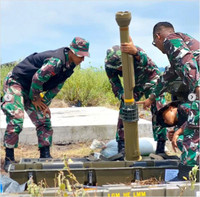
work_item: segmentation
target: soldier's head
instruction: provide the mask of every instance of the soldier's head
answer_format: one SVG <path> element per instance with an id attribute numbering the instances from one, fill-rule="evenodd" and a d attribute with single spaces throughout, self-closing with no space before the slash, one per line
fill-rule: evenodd
<path id="1" fill-rule="evenodd" d="M 180 101 L 174 101 L 166 105 L 157 112 L 157 123 L 162 126 L 165 127 L 170 127 L 176 125 L 178 119 L 177 118 L 177 112 L 178 106 L 180 103 Z"/>
<path id="2" fill-rule="evenodd" d="M 164 46 L 163 47 L 163 42 L 168 35 L 175 32 L 174 29 L 173 25 L 171 23 L 167 22 L 160 22 L 156 24 L 153 29 L 153 40 L 152 44 L 155 46 L 164 53 L 165 53 Z"/>
<path id="3" fill-rule="evenodd" d="M 120 47 L 119 45 L 116 45 L 112 47 L 113 48 L 108 49 L 106 53 L 105 64 L 106 67 L 119 70 L 122 70 L 121 52 Z"/>
<path id="4" fill-rule="evenodd" d="M 75 37 L 69 47 L 70 51 L 69 52 L 69 61 L 74 63 L 75 65 L 79 65 L 83 60 L 84 62 L 84 57 L 87 56 L 89 57 L 89 42 L 88 42 L 84 39 L 79 37 Z"/>

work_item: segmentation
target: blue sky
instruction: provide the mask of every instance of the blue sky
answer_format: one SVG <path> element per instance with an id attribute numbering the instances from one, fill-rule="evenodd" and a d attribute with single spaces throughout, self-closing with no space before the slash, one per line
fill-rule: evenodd
<path id="1" fill-rule="evenodd" d="M 0 50 L 1 48 L 0 59 L 1 63 L 5 63 L 21 59 L 34 52 L 40 52 L 54 49 L 69 45 L 69 44 L 76 35 L 84 38 L 90 42 L 90 51 L 91 57 L 85 59 L 81 66 L 84 68 L 91 66 L 97 67 L 104 66 L 104 61 L 106 50 L 116 44 L 120 44 L 119 28 L 115 20 L 115 14 L 119 11 L 129 11 L 132 15 L 132 19 L 129 27 L 129 31 L 135 44 L 143 48 L 152 59 L 156 62 L 159 67 L 164 67 L 169 64 L 165 55 L 152 45 L 152 31 L 153 27 L 157 22 L 164 21 L 171 22 L 174 26 L 176 31 L 187 33 L 199 40 L 199 0 L 109 0 L 0 0 L 1 22 L 1 41 Z"/>

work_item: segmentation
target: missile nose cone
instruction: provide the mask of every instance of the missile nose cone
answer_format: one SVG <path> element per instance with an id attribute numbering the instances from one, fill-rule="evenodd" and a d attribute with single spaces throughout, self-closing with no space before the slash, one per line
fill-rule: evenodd
<path id="1" fill-rule="evenodd" d="M 116 15 L 116 20 L 119 26 L 121 27 L 125 27 L 129 26 L 131 19 L 131 13 L 127 11 L 124 12 L 120 11 L 121 12 L 117 12 Z"/>

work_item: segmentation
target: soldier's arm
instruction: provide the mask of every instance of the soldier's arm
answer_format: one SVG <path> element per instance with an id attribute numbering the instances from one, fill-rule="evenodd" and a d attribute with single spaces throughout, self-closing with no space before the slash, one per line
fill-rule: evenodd
<path id="1" fill-rule="evenodd" d="M 178 108 L 178 122 L 175 128 L 176 128 L 172 138 L 172 146 L 175 152 L 176 152 L 176 148 L 178 148 L 177 139 L 178 141 L 179 136 L 184 134 L 184 130 L 187 124 L 187 118 L 189 114 L 190 109 L 191 107 L 189 103 L 185 103 L 181 105 Z"/>
<path id="2" fill-rule="evenodd" d="M 49 106 L 52 100 L 58 93 L 62 88 L 64 84 L 64 82 L 59 84 L 57 84 L 59 85 L 55 88 L 47 91 L 44 96 L 43 98 L 43 102 L 48 106 Z"/>
<path id="3" fill-rule="evenodd" d="M 106 73 L 109 79 L 110 84 L 111 83 L 113 94 L 114 92 L 115 97 L 116 97 L 120 100 L 121 100 L 124 93 L 124 90 L 121 83 L 118 73 L 113 69 L 112 69 L 105 67 Z"/>
<path id="4" fill-rule="evenodd" d="M 178 121 L 179 119 L 178 123 L 178 126 L 184 130 L 187 124 L 188 117 L 191 110 L 191 103 L 186 102 L 188 103 L 184 103 L 180 105 L 179 104 L 178 111 Z"/>
<path id="5" fill-rule="evenodd" d="M 179 35 L 173 35 L 173 39 L 169 39 L 171 38 L 165 40 L 164 45 L 165 48 L 170 62 L 174 65 L 174 69 L 180 73 L 181 71 L 182 78 L 185 83 L 188 84 L 189 88 L 191 92 L 195 91 L 195 88 L 199 86 L 200 86 L 200 78 L 198 64 L 192 52 L 187 46 L 183 40 Z"/>
<path id="6" fill-rule="evenodd" d="M 134 54 L 133 55 L 136 60 L 137 62 L 138 60 L 138 64 L 142 67 L 143 67 L 145 66 L 153 63 L 149 57 L 148 59 L 148 57 L 144 50 L 137 46 L 137 48 L 136 46 L 137 52 Z"/>
<path id="7" fill-rule="evenodd" d="M 164 72 L 158 79 L 156 83 L 152 88 L 152 94 L 150 95 L 150 99 L 153 100 L 158 97 L 165 92 L 167 92 L 167 90 L 169 86 L 170 83 L 176 80 L 178 76 L 177 75 L 174 71 L 174 70 L 171 66 L 167 66 L 169 67 L 166 67 Z"/>
<path id="8" fill-rule="evenodd" d="M 184 131 L 182 130 L 184 129 L 180 128 L 174 133 L 172 140 L 172 146 L 175 152 L 176 152 L 176 148 L 178 148 L 177 143 L 177 141 L 180 135 L 182 135 Z"/>
<path id="9" fill-rule="evenodd" d="M 61 60 L 57 58 L 50 58 L 49 60 L 45 60 L 45 61 L 42 67 L 33 75 L 31 87 L 30 86 L 29 98 L 33 101 L 35 101 L 39 99 L 41 91 L 42 93 L 43 91 L 43 84 L 49 80 L 52 76 L 56 75 L 56 74 L 58 71 L 61 64 Z"/>
<path id="10" fill-rule="evenodd" d="M 143 66 L 148 64 L 153 62 L 151 60 L 149 57 L 148 57 L 144 50 L 139 47 L 135 45 L 134 44 L 131 37 L 129 37 L 129 42 L 125 43 L 121 43 L 121 50 L 122 52 L 127 53 L 131 55 L 133 55 L 134 58 L 138 61 L 139 65 Z"/>
<path id="11" fill-rule="evenodd" d="M 158 79 L 156 83 L 151 88 L 151 92 L 150 97 L 143 101 L 135 102 L 138 104 L 142 104 L 144 109 L 146 109 L 150 107 L 155 100 L 159 98 L 166 90 L 167 92 L 168 85 L 172 82 L 177 78 L 177 76 L 173 69 L 170 67 L 166 67 L 165 71 Z"/>
<path id="12" fill-rule="evenodd" d="M 140 69 L 142 74 L 143 72 L 145 75 L 144 81 L 145 83 L 144 85 L 145 87 L 153 89 L 153 88 L 157 82 L 161 74 L 158 68 L 154 62 L 148 57 L 144 50 L 139 47 L 137 47 L 137 55 L 133 57 L 137 58 L 136 59 L 136 63 L 137 61 L 138 63 L 137 69 Z"/>

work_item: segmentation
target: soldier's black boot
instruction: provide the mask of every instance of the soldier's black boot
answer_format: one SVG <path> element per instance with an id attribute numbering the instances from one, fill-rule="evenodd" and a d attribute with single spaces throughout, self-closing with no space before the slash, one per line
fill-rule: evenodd
<path id="1" fill-rule="evenodd" d="M 6 153 L 5 158 L 4 169 L 7 173 L 8 171 L 8 169 L 9 165 L 15 162 L 14 155 L 14 148 L 6 148 L 5 153 Z"/>
<path id="2" fill-rule="evenodd" d="M 165 157 L 168 157 L 165 152 L 165 143 L 166 141 L 162 139 L 158 139 L 157 143 L 157 147 L 154 155 L 152 152 L 150 155 L 151 158 L 158 160 L 163 160 L 167 158 Z"/>
<path id="3" fill-rule="evenodd" d="M 154 155 L 154 153 L 152 153 L 149 155 L 152 159 L 159 160 L 164 160 L 166 156 L 165 149 L 165 140 L 161 139 L 158 139 L 157 144 L 156 150 Z"/>
<path id="4" fill-rule="evenodd" d="M 50 147 L 49 146 L 46 146 L 42 147 L 38 150 L 40 150 L 40 158 L 52 158 L 52 156 L 50 154 Z"/>
<path id="5" fill-rule="evenodd" d="M 190 166 L 184 165 L 180 163 L 178 167 L 179 171 L 178 173 L 178 177 L 180 181 L 184 181 L 185 179 L 182 177 L 186 177 L 188 181 L 189 179 L 189 173 L 192 169 L 194 167 Z"/>
<path id="6" fill-rule="evenodd" d="M 179 171 L 177 176 L 169 181 L 184 181 L 186 180 L 182 177 L 185 177 L 188 181 L 189 179 L 189 173 L 192 169 L 194 167 L 190 166 L 184 165 L 180 163 L 178 167 Z M 199 181 L 199 177 L 197 172 L 197 178 L 196 176 L 197 180 L 198 181 Z"/>
<path id="7" fill-rule="evenodd" d="M 121 153 L 122 155 L 121 161 L 122 160 L 124 160 L 125 154 L 125 145 L 124 140 L 119 140 L 117 141 L 118 143 L 118 153 Z"/>
<path id="8" fill-rule="evenodd" d="M 158 139 L 157 143 L 157 147 L 154 155 L 152 152 L 150 155 L 151 158 L 159 160 L 168 159 L 175 159 L 179 160 L 179 157 L 175 155 L 169 155 L 165 153 L 165 145 L 166 141 L 162 139 Z"/>
<path id="9" fill-rule="evenodd" d="M 157 144 L 156 152 L 154 153 L 159 154 L 165 153 L 165 142 L 167 141 L 160 139 L 158 139 Z"/>

